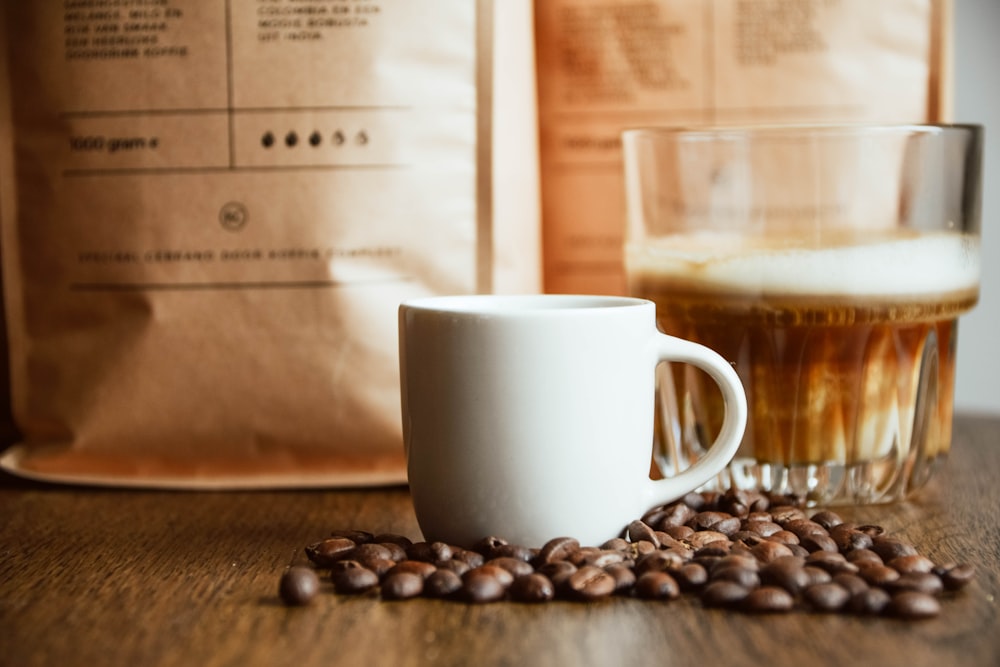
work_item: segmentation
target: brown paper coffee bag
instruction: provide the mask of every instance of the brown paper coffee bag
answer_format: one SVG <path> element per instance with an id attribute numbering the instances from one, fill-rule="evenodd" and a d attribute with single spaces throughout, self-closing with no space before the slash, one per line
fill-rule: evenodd
<path id="1" fill-rule="evenodd" d="M 6 50 L 0 203 L 12 408 L 21 441 L 2 455 L 6 470 L 47 480 L 150 486 L 213 488 L 396 483 L 405 479 L 399 420 L 396 309 L 401 300 L 428 294 L 536 290 L 538 258 L 530 252 L 538 221 L 524 214 L 500 235 L 493 234 L 493 11 L 491 2 L 383 0 L 164 0 L 149 3 L 79 0 L 4 3 L 2 31 Z"/>
<path id="2" fill-rule="evenodd" d="M 820 122 L 938 122 L 949 120 L 949 0 L 803 0 L 799 1 L 745 0 L 547 0 L 535 3 L 544 270 L 543 283 L 545 291 L 619 293 L 625 290 L 622 250 L 624 215 L 620 132 L 627 127 L 654 125 L 691 126 Z"/>

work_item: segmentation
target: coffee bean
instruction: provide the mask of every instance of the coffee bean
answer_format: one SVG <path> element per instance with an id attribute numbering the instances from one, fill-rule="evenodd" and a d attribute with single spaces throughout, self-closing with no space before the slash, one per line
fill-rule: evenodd
<path id="1" fill-rule="evenodd" d="M 279 596 L 283 603 L 289 606 L 302 606 L 310 603 L 319 591 L 319 578 L 317 574 L 312 568 L 304 566 L 293 566 L 283 573 L 279 581 Z"/>
<path id="2" fill-rule="evenodd" d="M 383 599 L 390 600 L 404 600 L 418 596 L 422 593 L 424 585 L 424 577 L 418 574 L 411 572 L 401 572 L 390 575 L 388 575 L 382 580 L 381 587 L 381 592 Z"/>
<path id="3" fill-rule="evenodd" d="M 770 513 L 774 521 L 783 525 L 790 521 L 797 519 L 807 519 L 805 512 L 797 506 L 788 504 L 790 505 L 779 505 L 771 507 Z"/>
<path id="4" fill-rule="evenodd" d="M 941 569 L 940 575 L 943 584 L 947 590 L 958 590 L 965 587 L 974 577 L 975 573 L 975 567 L 970 564 L 958 564 Z"/>
<path id="5" fill-rule="evenodd" d="M 530 564 L 520 559 L 508 556 L 502 556 L 487 561 L 486 565 L 490 565 L 504 569 L 511 574 L 514 578 L 532 573 L 534 569 Z"/>
<path id="6" fill-rule="evenodd" d="M 788 557 L 792 556 L 792 550 L 786 545 L 776 542 L 766 540 L 750 548 L 753 554 L 761 563 L 768 563 L 783 557 Z"/>
<path id="7" fill-rule="evenodd" d="M 749 611 L 757 613 L 769 613 L 790 611 L 794 606 L 794 598 L 788 591 L 783 588 L 775 586 L 763 586 L 751 591 L 742 602 L 742 606 Z"/>
<path id="8" fill-rule="evenodd" d="M 907 572 L 899 576 L 899 578 L 887 583 L 884 587 L 892 594 L 904 591 L 913 591 L 925 593 L 931 595 L 938 595 L 943 592 L 944 586 L 940 578 L 936 574 L 928 572 Z"/>
<path id="9" fill-rule="evenodd" d="M 643 541 L 651 542 L 658 547 L 659 541 L 655 533 L 656 531 L 642 520 L 634 520 L 627 527 L 627 535 L 629 540 L 633 543 Z"/>
<path id="10" fill-rule="evenodd" d="M 896 570 L 901 574 L 915 572 L 928 573 L 933 571 L 934 567 L 933 561 L 919 554 L 915 554 L 907 556 L 901 556 L 888 561 L 886 564 Z"/>
<path id="11" fill-rule="evenodd" d="M 676 540 L 685 540 L 695 533 L 695 530 L 689 526 L 685 525 L 681 525 L 677 526 L 671 526 L 665 528 L 664 532 Z"/>
<path id="12" fill-rule="evenodd" d="M 350 555 L 357 545 L 353 540 L 345 537 L 334 537 L 325 539 L 319 542 L 308 545 L 305 549 L 305 553 L 308 558 L 319 567 L 330 567 L 331 564 Z"/>
<path id="13" fill-rule="evenodd" d="M 472 550 L 479 553 L 486 559 L 495 557 L 494 552 L 500 547 L 509 544 L 505 539 L 495 536 L 490 536 L 482 539 L 472 546 Z"/>
<path id="14" fill-rule="evenodd" d="M 500 568 L 484 569 L 488 566 L 482 566 L 468 571 L 462 578 L 461 596 L 467 601 L 475 603 L 484 603 L 498 601 L 506 595 L 507 587 L 496 574 L 495 570 L 506 572 Z"/>
<path id="15" fill-rule="evenodd" d="M 796 535 L 790 531 L 782 529 L 766 538 L 767 540 L 783 544 L 787 546 L 799 544 L 800 541 L 797 535 Z"/>
<path id="16" fill-rule="evenodd" d="M 783 524 L 783 528 L 793 533 L 802 541 L 807 537 L 814 535 L 822 535 L 828 537 L 827 529 L 815 522 L 808 519 L 803 518 L 801 519 L 794 519 Z"/>
<path id="17" fill-rule="evenodd" d="M 815 552 L 820 551 L 834 553 L 839 553 L 839 548 L 835 541 L 828 535 L 824 533 L 822 534 L 810 534 L 800 540 L 800 545 L 809 552 Z"/>
<path id="18" fill-rule="evenodd" d="M 345 538 L 350 540 L 356 544 L 362 544 L 370 542 L 374 540 L 374 534 L 370 532 L 361 530 L 339 530 L 331 532 L 330 537 L 337 538 Z"/>
<path id="19" fill-rule="evenodd" d="M 750 590 L 732 581 L 718 581 L 707 584 L 701 594 L 701 599 L 703 604 L 708 607 L 732 607 L 742 602 L 749 595 Z"/>
<path id="20" fill-rule="evenodd" d="M 852 596 L 867 590 L 869 586 L 865 580 L 853 573 L 838 573 L 832 577 L 832 582 L 846 589 Z"/>
<path id="21" fill-rule="evenodd" d="M 375 572 L 363 567 L 356 561 L 340 561 L 344 565 L 335 569 L 331 572 L 331 580 L 337 593 L 348 594 L 355 594 L 364 592 L 374 588 L 379 584 L 379 577 Z"/>
<path id="22" fill-rule="evenodd" d="M 388 548 L 376 543 L 366 543 L 356 546 L 350 553 L 350 558 L 357 561 L 366 567 L 370 567 L 373 562 L 380 561 L 391 561 L 393 552 Z"/>
<path id="23" fill-rule="evenodd" d="M 626 592 L 632 589 L 636 582 L 637 578 L 632 567 L 625 563 L 617 563 L 604 567 L 605 571 L 615 579 L 615 593 Z"/>
<path id="24" fill-rule="evenodd" d="M 853 594 L 846 607 L 853 613 L 865 615 L 877 615 L 882 613 L 889 603 L 891 599 L 890 595 L 884 590 L 880 588 L 870 587 L 858 593 Z"/>
<path id="25" fill-rule="evenodd" d="M 851 597 L 851 593 L 847 589 L 840 585 L 832 582 L 814 584 L 806 588 L 803 592 L 803 596 L 812 607 L 821 611 L 835 611 L 839 610 L 845 606 Z"/>
<path id="26" fill-rule="evenodd" d="M 477 567 L 484 564 L 485 560 L 484 556 L 476 551 L 463 549 L 453 549 L 452 552 L 451 560 L 456 560 L 466 564 L 471 568 Z"/>
<path id="27" fill-rule="evenodd" d="M 454 573 L 460 577 L 469 570 L 472 569 L 470 565 L 464 561 L 453 558 L 453 559 L 445 561 L 439 561 L 434 564 L 437 570 L 448 570 Z"/>
<path id="28" fill-rule="evenodd" d="M 601 568 L 593 566 L 584 566 L 569 576 L 566 581 L 567 588 L 576 597 L 586 600 L 594 600 L 609 596 L 615 591 L 615 579 Z"/>
<path id="29" fill-rule="evenodd" d="M 729 541 L 729 537 L 720 532 L 708 529 L 703 530 L 697 530 L 686 539 L 685 541 L 691 548 L 695 550 L 714 542 L 724 542 Z"/>
<path id="30" fill-rule="evenodd" d="M 708 580 L 708 572 L 703 566 L 697 563 L 686 563 L 680 567 L 674 570 L 670 570 L 671 574 L 677 582 L 680 588 L 685 591 L 697 590 L 706 584 Z"/>
<path id="31" fill-rule="evenodd" d="M 758 587 L 761 582 L 758 572 L 752 569 L 735 566 L 729 566 L 721 568 L 714 568 L 710 576 L 710 581 L 732 581 L 746 588 L 750 589 Z"/>
<path id="32" fill-rule="evenodd" d="M 580 542 L 574 538 L 568 537 L 559 537 L 548 541 L 540 550 L 536 560 L 538 564 L 545 564 L 553 561 L 564 560 L 581 547 Z M 627 544 L 624 540 L 620 540 L 623 544 Z"/>
<path id="33" fill-rule="evenodd" d="M 845 557 L 848 562 L 856 565 L 861 566 L 867 563 L 880 565 L 884 564 L 880 556 L 870 549 L 853 549 L 845 552 Z"/>
<path id="34" fill-rule="evenodd" d="M 557 588 L 561 588 L 567 578 L 577 570 L 576 566 L 569 562 L 565 561 L 555 561 L 545 564 L 538 568 L 537 572 L 549 578 Z"/>
<path id="35" fill-rule="evenodd" d="M 684 557 L 673 551 L 655 551 L 639 559 L 635 564 L 634 569 L 637 576 L 640 576 L 646 572 L 651 571 L 664 571 L 681 567 L 686 561 Z"/>
<path id="36" fill-rule="evenodd" d="M 409 560 L 397 563 L 385 573 L 385 576 L 390 576 L 396 573 L 403 572 L 408 572 L 416 574 L 426 579 L 438 569 L 434 564 L 423 561 Z"/>
<path id="37" fill-rule="evenodd" d="M 544 602 L 555 598 L 555 587 L 552 581 L 540 573 L 532 573 L 516 577 L 509 587 L 509 592 L 512 599 L 521 602 Z"/>
<path id="38" fill-rule="evenodd" d="M 904 591 L 894 595 L 886 608 L 887 612 L 893 615 L 909 619 L 921 619 L 937 616 L 940 612 L 940 603 L 932 594 L 914 591 Z"/>
<path id="39" fill-rule="evenodd" d="M 780 525 L 768 519 L 769 520 L 751 520 L 744 523 L 743 528 L 762 537 L 768 537 L 782 530 Z"/>
<path id="40" fill-rule="evenodd" d="M 633 545 L 627 540 L 621 537 L 615 537 L 603 543 L 600 547 L 602 549 L 613 550 L 625 552 L 630 550 Z M 544 550 L 544 546 L 540 553 L 540 557 Z"/>
<path id="41" fill-rule="evenodd" d="M 386 545 L 389 544 L 394 544 L 403 548 L 404 550 L 412 544 L 412 540 L 406 536 L 392 533 L 382 533 L 373 536 L 370 541 Z"/>
<path id="42" fill-rule="evenodd" d="M 900 557 L 917 555 L 916 549 L 911 545 L 899 539 L 881 535 L 874 538 L 872 548 L 886 563 Z"/>
<path id="43" fill-rule="evenodd" d="M 790 556 L 777 559 L 769 563 L 762 568 L 759 575 L 762 583 L 767 585 L 780 587 L 795 596 L 810 583 L 810 577 L 804 570 L 804 558 Z"/>
<path id="44" fill-rule="evenodd" d="M 822 526 L 828 531 L 834 527 L 844 523 L 843 519 L 837 513 L 830 511 L 819 511 L 811 516 L 810 519 Z"/>
<path id="45" fill-rule="evenodd" d="M 858 573 L 866 582 L 873 586 L 882 586 L 899 578 L 900 574 L 895 570 L 887 566 L 874 564 L 869 566 L 861 567 Z"/>
<path id="46" fill-rule="evenodd" d="M 806 559 L 806 563 L 820 568 L 825 570 L 832 575 L 840 573 L 853 573 L 858 571 L 858 566 L 848 562 L 842 553 L 837 552 L 819 551 L 814 551 Z"/>
<path id="47" fill-rule="evenodd" d="M 417 542 L 412 544 L 406 548 L 407 557 L 413 560 L 422 561 L 431 563 L 451 559 L 453 555 L 453 551 L 451 546 L 442 542 L 437 541 L 435 542 Z"/>
<path id="48" fill-rule="evenodd" d="M 437 569 L 425 579 L 424 584 L 423 592 L 426 596 L 438 598 L 445 598 L 454 595 L 461 589 L 463 584 L 461 576 L 451 569 Z"/>
<path id="49" fill-rule="evenodd" d="M 636 579 L 634 589 L 637 596 L 646 599 L 675 599 L 680 593 L 680 589 L 678 584 L 668 573 L 661 571 L 652 571 L 644 574 Z"/>
<path id="50" fill-rule="evenodd" d="M 515 544 L 506 544 L 499 546 L 493 550 L 489 559 L 498 558 L 514 558 L 526 562 L 530 562 L 536 557 L 537 552 L 526 546 Z"/>
<path id="51" fill-rule="evenodd" d="M 514 576 L 511 572 L 497 565 L 493 565 L 488 562 L 486 564 L 470 570 L 463 576 L 463 581 L 474 576 L 484 575 L 496 579 L 505 589 L 512 583 Z"/>
<path id="52" fill-rule="evenodd" d="M 831 537 L 837 545 L 840 551 L 845 553 L 857 550 L 866 549 L 870 549 L 873 543 L 871 536 L 846 524 L 842 524 L 830 529 L 829 533 Z"/>

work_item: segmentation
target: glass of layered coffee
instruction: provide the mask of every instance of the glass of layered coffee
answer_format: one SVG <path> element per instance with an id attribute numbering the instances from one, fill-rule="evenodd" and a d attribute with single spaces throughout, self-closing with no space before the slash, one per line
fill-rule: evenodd
<path id="1" fill-rule="evenodd" d="M 687 130 L 656 128 L 627 130 L 623 135 L 627 207 L 626 264 L 630 294 L 655 301 L 662 331 L 712 347 L 733 364 L 746 388 L 750 415 L 740 452 L 716 485 L 798 495 L 811 504 L 878 503 L 902 499 L 923 485 L 948 454 L 951 435 L 957 319 L 977 302 L 980 276 L 979 229 L 982 130 L 975 126 L 851 126 L 764 127 Z M 656 457 L 663 472 L 671 475 L 698 459 L 717 434 L 722 417 L 722 402 L 714 383 L 690 366 L 661 367 Z"/>

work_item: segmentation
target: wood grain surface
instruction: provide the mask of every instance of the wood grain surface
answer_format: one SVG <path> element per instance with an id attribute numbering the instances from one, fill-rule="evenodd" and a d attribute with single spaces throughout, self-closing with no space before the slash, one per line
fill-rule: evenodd
<path id="1" fill-rule="evenodd" d="M 837 509 L 845 518 L 878 524 L 905 537 L 935 561 L 968 561 L 979 567 L 975 581 L 957 595 L 944 597 L 940 616 L 922 621 L 806 613 L 756 616 L 704 608 L 692 597 L 662 603 L 617 598 L 595 603 L 556 602 L 543 605 L 500 603 L 480 605 L 422 599 L 386 603 L 373 596 L 349 597 L 332 595 L 329 583 L 309 607 L 287 608 L 277 598 L 278 577 L 289 564 L 304 562 L 303 547 L 336 529 L 350 527 L 420 537 L 405 488 L 255 492 L 164 492 L 45 486 L 0 475 L 0 665 L 175 665 L 179 666 L 326 665 L 770 665 L 990 666 L 1000 664 L 1000 491 L 1000 419 L 967 416 L 958 418 L 952 455 L 944 471 L 913 501 L 889 506 Z"/>

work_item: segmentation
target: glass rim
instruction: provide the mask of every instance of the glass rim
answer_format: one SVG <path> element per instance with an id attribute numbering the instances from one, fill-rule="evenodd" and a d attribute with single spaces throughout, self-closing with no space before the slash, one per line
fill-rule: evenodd
<path id="1" fill-rule="evenodd" d="M 658 126 L 654 125 L 627 127 L 622 132 L 622 137 L 640 137 L 671 138 L 679 140 L 720 140 L 817 137 L 863 137 L 877 135 L 939 135 L 955 133 L 976 137 L 983 133 L 983 125 L 975 123 L 809 123 L 688 126 Z"/>

